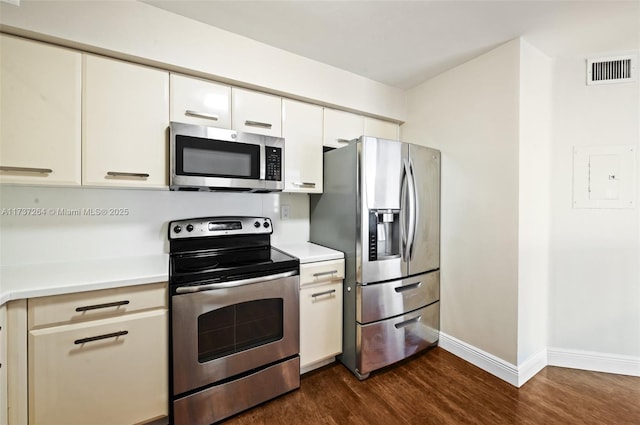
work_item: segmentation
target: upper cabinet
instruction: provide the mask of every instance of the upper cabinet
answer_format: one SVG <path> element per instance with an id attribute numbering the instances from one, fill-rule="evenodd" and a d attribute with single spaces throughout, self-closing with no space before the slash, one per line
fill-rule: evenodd
<path id="1" fill-rule="evenodd" d="M 70 50 L 1 34 L 0 39 L 0 182 L 45 185 L 79 185 L 81 181 L 80 165 L 81 125 L 81 53 Z"/>
<path id="2" fill-rule="evenodd" d="M 373 118 L 365 117 L 364 120 L 364 135 L 380 138 L 392 140 L 398 140 L 399 136 L 399 128 L 398 124 Z"/>
<path id="3" fill-rule="evenodd" d="M 348 141 L 359 137 L 364 134 L 364 117 L 351 113 L 325 108 L 324 111 L 324 126 L 323 145 L 327 147 L 338 148 L 346 145 Z"/>
<path id="4" fill-rule="evenodd" d="M 284 192 L 322 193 L 323 187 L 323 162 L 322 158 L 323 152 L 322 140 L 323 128 L 323 112 L 321 107 L 305 103 L 283 99 L 282 104 L 282 114 L 283 118 L 282 133 L 285 141 Z"/>
<path id="5" fill-rule="evenodd" d="M 92 55 L 84 55 L 83 115 L 83 184 L 99 186 L 167 187 L 167 130 L 169 119 L 169 72 L 147 67 Z"/>
<path id="6" fill-rule="evenodd" d="M 281 113 L 282 99 L 279 97 L 258 92 L 232 87 L 232 129 L 239 131 L 247 132 L 277 137 L 282 137 L 282 118 Z"/>
<path id="7" fill-rule="evenodd" d="M 229 129 L 231 128 L 231 87 L 229 86 L 195 78 L 174 74 L 170 74 L 170 101 L 171 105 L 170 116 L 171 121 Z"/>

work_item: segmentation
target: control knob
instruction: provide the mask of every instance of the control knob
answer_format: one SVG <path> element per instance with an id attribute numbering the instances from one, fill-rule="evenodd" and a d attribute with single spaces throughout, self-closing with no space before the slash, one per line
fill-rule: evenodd
<path id="1" fill-rule="evenodd" d="M 191 224 L 189 224 L 186 226 L 186 230 L 189 232 L 192 232 L 194 228 L 195 227 Z"/>
<path id="2" fill-rule="evenodd" d="M 175 233 L 180 233 L 182 231 L 182 227 L 180 225 L 176 225 L 173 230 L 174 230 Z"/>
<path id="3" fill-rule="evenodd" d="M 263 225 L 264 227 L 265 228 L 269 228 L 270 226 L 269 222 L 265 221 Z"/>
<path id="4" fill-rule="evenodd" d="M 257 220 L 255 223 L 254 221 L 254 226 L 255 228 L 259 228 L 260 226 L 260 224 Z"/>

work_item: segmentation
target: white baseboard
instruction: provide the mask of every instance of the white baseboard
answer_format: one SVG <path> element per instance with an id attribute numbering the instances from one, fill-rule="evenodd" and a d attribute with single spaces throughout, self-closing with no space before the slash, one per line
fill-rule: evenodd
<path id="1" fill-rule="evenodd" d="M 455 338 L 444 333 L 440 332 L 439 346 L 444 349 L 497 377 L 517 387 L 519 386 L 518 370 L 516 366 L 480 349 Z"/>
<path id="2" fill-rule="evenodd" d="M 547 365 L 593 371 L 634 376 L 640 377 L 640 357 L 585 351 L 549 347 L 547 351 L 548 355 Z"/>
<path id="3" fill-rule="evenodd" d="M 614 354 L 555 348 L 544 349 L 533 355 L 519 366 L 514 365 L 480 349 L 447 334 L 440 332 L 439 346 L 444 349 L 495 376 L 519 388 L 547 365 L 632 376 L 640 376 L 640 357 L 618 355 Z"/>

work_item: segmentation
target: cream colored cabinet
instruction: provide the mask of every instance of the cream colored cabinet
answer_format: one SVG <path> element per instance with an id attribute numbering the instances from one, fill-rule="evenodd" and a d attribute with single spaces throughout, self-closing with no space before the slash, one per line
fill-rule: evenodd
<path id="1" fill-rule="evenodd" d="M 170 78 L 170 120 L 178 122 L 229 129 L 231 128 L 231 87 L 205 80 L 171 73 Z"/>
<path id="2" fill-rule="evenodd" d="M 304 373 L 334 361 L 336 355 L 342 353 L 342 291 L 344 275 L 344 259 L 302 264 L 300 268 L 300 351 L 301 373 Z"/>
<path id="3" fill-rule="evenodd" d="M 167 288 L 163 283 L 121 289 L 93 291 L 85 293 L 30 299 L 28 309 L 28 328 L 29 424 L 112 424 L 141 423 L 168 415 L 168 361 Z"/>
<path id="4" fill-rule="evenodd" d="M 364 134 L 364 117 L 351 113 L 325 108 L 324 113 L 323 145 L 327 147 L 338 148 L 346 145 L 349 140 L 356 139 Z"/>
<path id="5" fill-rule="evenodd" d="M 0 424 L 8 424 L 8 388 L 7 365 L 7 342 L 8 340 L 7 335 L 6 306 L 1 304 L 0 309 Z"/>
<path id="6" fill-rule="evenodd" d="M 399 136 L 399 126 L 394 123 L 373 118 L 365 117 L 364 120 L 364 134 L 368 136 L 392 140 L 398 140 Z"/>
<path id="7" fill-rule="evenodd" d="M 276 96 L 234 87 L 232 89 L 232 129 L 239 131 L 247 132 L 277 137 L 282 137 L 282 117 L 281 112 L 282 99 Z"/>
<path id="8" fill-rule="evenodd" d="M 323 113 L 321 107 L 291 100 L 283 99 L 282 104 L 283 125 L 282 130 L 282 135 L 285 141 L 284 158 L 284 192 L 322 193 L 323 187 L 323 157 L 322 134 Z"/>
<path id="9" fill-rule="evenodd" d="M 83 139 L 83 184 L 98 186 L 152 187 L 161 188 L 167 186 L 168 171 L 167 154 L 168 141 L 167 130 L 169 119 L 169 72 L 125 62 L 87 54 L 83 56 L 84 62 L 83 111 L 82 127 Z"/>
<path id="10" fill-rule="evenodd" d="M 0 182 L 45 185 L 79 185 L 81 181 L 80 167 L 81 137 L 81 54 L 71 50 L 6 35 L 0 35 Z"/>

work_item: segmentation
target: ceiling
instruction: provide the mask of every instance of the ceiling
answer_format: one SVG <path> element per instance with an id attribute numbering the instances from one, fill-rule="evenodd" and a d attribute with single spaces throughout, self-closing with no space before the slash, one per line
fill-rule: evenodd
<path id="1" fill-rule="evenodd" d="M 550 56 L 570 54 L 597 55 L 640 49 L 640 1 L 559 1 L 545 0 L 459 1 L 455 0 L 433 1 L 422 0 L 362 1 L 298 1 L 146 0 L 142 1 L 166 10 L 365 77 L 399 88 L 410 88 L 448 69 L 452 68 L 509 40 L 521 36 Z"/>

